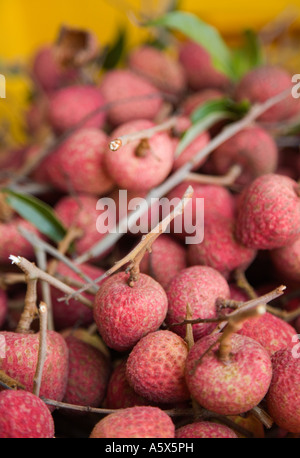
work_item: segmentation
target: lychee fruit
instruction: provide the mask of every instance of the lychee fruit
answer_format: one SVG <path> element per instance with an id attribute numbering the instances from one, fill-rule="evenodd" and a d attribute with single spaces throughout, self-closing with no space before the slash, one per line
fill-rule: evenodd
<path id="1" fill-rule="evenodd" d="M 291 75 L 284 69 L 276 66 L 266 65 L 251 70 L 244 75 L 238 84 L 235 90 L 235 97 L 237 101 L 248 100 L 251 104 L 262 103 L 289 88 L 292 90 L 292 86 Z M 293 99 L 292 92 L 285 99 L 271 107 L 259 116 L 258 120 L 266 122 L 279 122 L 283 120 L 288 119 L 295 115 L 299 109 L 299 103 L 297 99 Z"/>
<path id="2" fill-rule="evenodd" d="M 88 116 L 90 116 L 80 128 L 99 128 L 103 127 L 106 117 L 106 111 L 100 109 L 105 104 L 103 96 L 99 88 L 91 85 L 74 85 L 58 90 L 50 96 L 48 111 L 48 119 L 50 124 L 56 133 L 60 134 L 70 129 L 75 127 Z M 98 112 L 94 114 L 92 113 L 99 108 Z"/>
<path id="3" fill-rule="evenodd" d="M 56 149 L 47 159 L 48 176 L 52 185 L 61 191 L 68 192 L 72 191 L 92 194 L 98 196 L 106 193 L 113 188 L 114 184 L 107 172 L 104 163 L 104 152 L 108 144 L 108 139 L 106 135 L 103 131 L 93 128 L 82 128 L 75 132 Z"/>
<path id="4" fill-rule="evenodd" d="M 167 326 L 182 322 L 186 317 L 188 303 L 192 313 L 192 319 L 202 318 L 212 318 L 216 317 L 216 300 L 220 297 L 225 298 L 229 298 L 230 292 L 228 284 L 224 277 L 219 272 L 212 268 L 207 266 L 194 266 L 184 269 L 175 276 L 168 287 L 167 293 L 169 305 L 166 320 Z M 194 338 L 196 340 L 209 333 L 215 326 L 215 323 L 198 323 L 192 325 Z M 172 330 L 184 338 L 187 327 L 183 326 L 173 326 Z"/>
<path id="5" fill-rule="evenodd" d="M 179 56 L 179 60 L 185 70 L 188 84 L 193 90 L 198 90 L 208 88 L 226 89 L 229 85 L 229 80 L 227 76 L 214 68 L 211 57 L 204 47 L 193 41 L 188 41 L 183 43 L 180 49 Z"/>
<path id="6" fill-rule="evenodd" d="M 79 326 L 87 326 L 93 322 L 93 313 L 92 309 L 81 303 L 74 298 L 71 299 L 67 302 L 58 300 L 63 296 L 62 292 L 51 286 L 51 294 L 53 314 L 55 329 L 59 330 L 70 327 Z M 59 262 L 56 269 L 56 274 L 62 281 L 67 282 L 66 278 L 77 281 L 83 282 L 82 278 L 62 262 Z M 84 274 L 88 276 L 93 280 L 94 280 L 104 274 L 104 270 L 95 266 L 87 264 L 81 264 L 80 268 Z M 88 293 L 83 293 L 84 296 L 93 301 L 94 297 Z"/>
<path id="7" fill-rule="evenodd" d="M 69 334 L 65 339 L 69 352 L 69 363 L 68 380 L 64 397 L 64 402 L 77 405 L 92 406 L 96 407 L 100 405 L 105 395 L 107 385 L 111 370 L 109 361 L 103 353 L 94 347 Z"/>
<path id="8" fill-rule="evenodd" d="M 281 349 L 290 347 L 294 345 L 293 339 L 296 334 L 295 329 L 288 323 L 270 313 L 266 312 L 260 317 L 249 319 L 244 322 L 242 327 L 237 333 L 246 336 L 247 336 L 257 341 L 267 350 L 270 355 Z"/>
<path id="9" fill-rule="evenodd" d="M 179 95 L 184 92 L 186 85 L 186 81 L 184 69 L 178 61 L 159 49 L 153 47 L 151 46 L 143 45 L 134 49 L 129 53 L 128 60 L 128 65 L 131 70 L 143 77 L 160 90 L 172 94 Z"/>
<path id="10" fill-rule="evenodd" d="M 40 398 L 27 391 L 17 390 L 7 390 L 0 392 L 0 438 L 54 438 L 54 422 L 48 407 L 46 405 Z"/>
<path id="11" fill-rule="evenodd" d="M 210 215 L 204 219 L 204 237 L 202 243 L 192 244 L 188 245 L 187 257 L 189 265 L 206 265 L 212 267 L 220 272 L 224 277 L 229 278 L 231 272 L 238 268 L 247 269 L 254 259 L 256 255 L 256 251 L 252 248 L 248 248 L 239 243 L 235 238 L 235 220 L 223 217 L 216 214 Z"/>
<path id="12" fill-rule="evenodd" d="M 174 438 L 175 434 L 175 427 L 170 417 L 163 411 L 157 407 L 147 406 L 136 406 L 130 408 L 124 409 L 108 415 L 97 423 L 90 434 L 90 438 Z"/>
<path id="13" fill-rule="evenodd" d="M 204 131 L 195 138 L 176 158 L 176 150 L 179 143 L 179 139 L 173 139 L 173 146 L 175 150 L 175 159 L 173 169 L 176 170 L 183 166 L 186 163 L 193 159 L 197 153 L 198 153 L 208 144 L 210 140 L 210 136 L 208 132 Z M 198 169 L 202 164 L 204 160 L 199 160 L 195 165 L 192 170 Z"/>
<path id="14" fill-rule="evenodd" d="M 224 97 L 224 93 L 220 90 L 216 89 L 205 89 L 200 91 L 193 93 L 187 96 L 183 101 L 181 105 L 181 109 L 184 115 L 190 116 L 194 110 L 209 101 L 220 99 Z"/>
<path id="15" fill-rule="evenodd" d="M 273 376 L 270 387 L 266 398 L 268 411 L 271 416 L 279 427 L 293 433 L 300 433 L 300 393 L 299 389 L 300 371 L 300 363 L 299 352 L 287 348 L 277 351 L 272 357 Z"/>
<path id="16" fill-rule="evenodd" d="M 145 335 L 150 332 L 158 329 L 164 321 L 167 311 L 168 303 L 166 294 L 162 286 L 148 275 L 140 273 L 138 281 L 132 287 L 128 285 L 129 275 L 123 272 L 120 272 L 105 280 L 99 289 L 96 295 L 93 309 L 95 322 L 104 341 L 109 347 L 121 352 L 129 350 Z"/>
<path id="17" fill-rule="evenodd" d="M 276 174 L 266 174 L 257 178 L 247 187 L 243 191 L 239 200 L 236 228 L 236 235 L 238 240 L 248 247 L 261 250 L 269 250 L 281 247 L 293 241 L 300 232 L 300 201 L 298 193 L 298 183 L 288 177 Z"/>
<path id="18" fill-rule="evenodd" d="M 183 339 L 173 332 L 165 330 L 160 330 L 146 335 L 134 346 L 129 355 L 126 366 L 126 376 L 129 383 L 138 394 L 154 402 L 163 403 L 173 403 L 180 402 L 190 399 L 190 394 L 186 385 L 184 373 L 188 349 L 187 345 Z"/>
<path id="19" fill-rule="evenodd" d="M 4 324 L 6 320 L 7 312 L 8 308 L 7 303 L 7 296 L 5 291 L 1 289 L 0 290 L 0 330 Z"/>
<path id="20" fill-rule="evenodd" d="M 1 242 L 0 247 L 0 264 L 9 264 L 10 262 L 9 257 L 12 252 L 16 252 L 18 255 L 31 260 L 34 258 L 34 250 L 31 244 L 20 234 L 18 230 L 18 226 L 23 228 L 36 234 L 38 234 L 37 229 L 30 223 L 17 216 L 8 222 L 0 223 L 0 238 Z"/>
<path id="21" fill-rule="evenodd" d="M 258 126 L 252 126 L 242 130 L 218 147 L 212 154 L 212 162 L 217 173 L 221 175 L 225 175 L 232 165 L 239 164 L 242 168 L 241 175 L 236 179 L 236 183 L 243 185 L 249 184 L 252 180 L 261 175 L 275 172 L 278 161 L 278 150 L 275 142 L 266 130 Z"/>
<path id="22" fill-rule="evenodd" d="M 231 334 L 231 347 L 230 362 L 226 364 L 218 358 L 219 342 L 206 354 L 202 355 L 220 337 L 216 334 L 204 337 L 196 342 L 190 351 L 186 361 L 186 381 L 191 394 L 202 407 L 217 413 L 225 415 L 236 415 L 247 411 L 253 408 L 263 399 L 267 392 L 271 381 L 272 373 L 272 367 L 271 360 L 266 350 L 256 341 L 248 337 L 237 334 Z"/>
<path id="23" fill-rule="evenodd" d="M 141 272 L 149 275 L 152 277 L 166 289 L 171 281 L 178 272 L 187 267 L 186 260 L 186 252 L 185 248 L 174 240 L 169 236 L 165 234 L 161 234 L 157 239 L 152 246 L 150 254 L 146 252 L 141 262 L 140 267 Z"/>
<path id="24" fill-rule="evenodd" d="M 143 119 L 153 120 L 162 106 L 163 100 L 157 88 L 145 79 L 136 74 L 132 71 L 127 69 L 117 69 L 106 72 L 100 84 L 100 89 L 106 101 L 110 105 L 107 112 L 108 119 L 111 124 L 115 126 L 134 120 Z"/>
<path id="25" fill-rule="evenodd" d="M 39 334 L 24 334 L 5 331 L 1 331 L 0 334 L 5 340 L 5 357 L 0 360 L 0 369 L 4 371 L 7 375 L 24 385 L 26 390 L 32 391 L 38 356 L 39 340 Z M 47 350 L 45 362 L 43 368 L 40 396 L 58 401 L 62 401 L 64 396 L 67 382 L 68 372 L 68 349 L 64 339 L 61 335 L 54 331 L 47 331 Z"/>
<path id="26" fill-rule="evenodd" d="M 300 235 L 295 240 L 288 244 L 282 247 L 270 251 L 272 262 L 275 267 L 277 272 L 284 276 L 284 278 L 294 281 L 298 282 L 300 279 Z"/>
<path id="27" fill-rule="evenodd" d="M 205 421 L 199 421 L 192 423 L 188 424 L 179 428 L 175 432 L 175 437 L 178 438 L 236 438 L 238 437 L 234 431 L 228 427 L 224 425 L 216 423 Z"/>
<path id="28" fill-rule="evenodd" d="M 105 155 L 105 164 L 108 172 L 119 188 L 135 191 L 146 191 L 160 184 L 168 175 L 172 171 L 174 152 L 172 142 L 169 136 L 166 132 L 159 132 L 147 139 L 143 145 L 143 140 L 135 140 L 126 145 L 122 146 L 118 151 L 112 151 L 107 148 Z M 153 127 L 154 123 L 148 120 L 140 119 L 122 125 L 115 129 L 111 134 L 111 140 L 116 139 L 121 136 L 137 132 L 141 130 Z"/>

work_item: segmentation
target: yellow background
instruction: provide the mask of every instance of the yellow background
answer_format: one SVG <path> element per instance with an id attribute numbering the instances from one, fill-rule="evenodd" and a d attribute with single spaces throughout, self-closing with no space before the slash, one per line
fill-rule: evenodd
<path id="1" fill-rule="evenodd" d="M 58 28 L 62 23 L 85 28 L 91 28 L 97 35 L 101 43 L 105 44 L 113 39 L 118 24 L 125 23 L 130 33 L 130 43 L 134 43 L 140 39 L 143 33 L 128 17 L 126 13 L 131 9 L 137 14 L 142 10 L 150 14 L 158 11 L 169 1 L 139 0 L 54 0 L 50 1 L 34 0 L 0 0 L 0 29 L 1 33 L 0 48 L 0 57 L 5 58 L 17 58 L 28 57 L 41 43 L 54 41 Z M 259 28 L 290 6 L 300 10 L 300 0 L 275 0 L 271 1 L 257 0 L 217 0 L 211 1 L 183 0 L 180 4 L 180 9 L 194 12 L 202 18 L 214 25 L 225 35 L 239 33 L 243 28 L 251 26 L 255 28 Z M 296 22 L 300 26 L 300 19 Z"/>

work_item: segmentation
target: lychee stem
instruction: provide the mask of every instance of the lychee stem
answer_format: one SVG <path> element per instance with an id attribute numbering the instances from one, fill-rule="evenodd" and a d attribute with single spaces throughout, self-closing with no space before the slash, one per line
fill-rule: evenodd
<path id="1" fill-rule="evenodd" d="M 13 262 L 17 264 L 20 269 L 26 274 L 29 274 L 33 276 L 37 279 L 43 280 L 48 282 L 48 283 L 66 294 L 70 295 L 74 293 L 79 301 L 88 307 L 93 309 L 93 302 L 87 298 L 81 295 L 76 291 L 56 278 L 50 275 L 37 267 L 32 263 L 25 258 L 18 256 L 11 255 L 10 258 Z"/>
<path id="2" fill-rule="evenodd" d="M 58 244 L 58 252 L 64 255 L 68 250 L 73 241 L 75 241 L 75 240 L 83 235 L 83 230 L 77 227 L 73 226 L 71 226 L 64 237 Z M 52 259 L 49 264 L 47 271 L 50 275 L 54 276 L 58 263 L 58 259 Z"/>
<path id="3" fill-rule="evenodd" d="M 15 389 L 19 388 L 21 389 L 25 389 L 25 386 L 21 384 L 21 383 L 7 375 L 4 371 L 0 370 L 0 382 L 2 382 L 4 386 L 5 385 L 11 389 Z"/>
<path id="4" fill-rule="evenodd" d="M 25 272 L 25 276 L 27 285 L 27 288 L 25 298 L 25 305 L 18 324 L 16 330 L 17 333 L 30 333 L 30 327 L 33 320 L 37 315 L 37 304 L 36 306 L 37 298 L 37 279 L 36 275 L 32 272 L 27 271 L 29 272 Z"/>
<path id="5" fill-rule="evenodd" d="M 185 181 L 193 181 L 197 183 L 204 184 L 213 184 L 223 186 L 229 186 L 233 185 L 235 181 L 242 171 L 242 167 L 240 165 L 234 164 L 225 175 L 221 176 L 207 175 L 195 173 L 189 173 L 185 179 Z"/>
<path id="6" fill-rule="evenodd" d="M 37 363 L 36 370 L 33 381 L 33 394 L 39 396 L 42 379 L 43 368 L 46 359 L 47 345 L 47 306 L 45 302 L 41 302 L 39 308 L 39 318 L 40 322 L 39 333 L 39 339 L 38 358 Z"/>
<path id="7" fill-rule="evenodd" d="M 274 422 L 271 416 L 260 407 L 258 406 L 256 406 L 252 408 L 251 411 L 260 422 L 269 429 L 271 428 Z"/>
<path id="8" fill-rule="evenodd" d="M 135 211 L 131 214 L 128 220 L 127 216 L 120 220 L 114 231 L 106 236 L 99 242 L 98 242 L 85 253 L 77 258 L 75 261 L 78 264 L 86 262 L 92 258 L 96 257 L 103 253 L 113 246 L 122 236 L 126 232 L 126 228 L 133 224 L 146 212 L 148 207 L 151 202 L 152 197 L 159 198 L 164 196 L 176 186 L 181 183 L 192 170 L 194 166 L 207 157 L 220 145 L 246 127 L 267 110 L 281 101 L 290 96 L 290 88 L 280 93 L 261 104 L 254 105 L 244 118 L 227 126 L 193 157 L 194 158 L 186 163 L 160 185 L 150 191 L 142 205 Z"/>
<path id="9" fill-rule="evenodd" d="M 186 334 L 185 339 L 184 339 L 188 346 L 188 350 L 190 350 L 194 344 L 194 340 L 193 333 L 192 324 L 188 323 L 186 325 Z M 191 307 L 189 303 L 187 303 L 186 310 L 186 321 L 188 321 L 192 320 L 192 317 L 193 313 Z"/>
<path id="10" fill-rule="evenodd" d="M 249 283 L 246 278 L 245 273 L 242 269 L 236 269 L 234 273 L 235 280 L 238 287 L 244 291 L 250 299 L 254 299 L 258 296 L 257 295 L 254 289 Z"/>
<path id="11" fill-rule="evenodd" d="M 49 330 L 54 330 L 54 322 L 52 306 L 52 301 L 49 282 L 41 281 L 41 285 L 43 301 L 47 304 L 48 316 L 47 325 Z M 46 271 L 47 269 L 47 258 L 46 253 L 44 249 L 39 247 L 35 247 L 34 249 L 37 262 L 39 268 L 42 270 Z"/>

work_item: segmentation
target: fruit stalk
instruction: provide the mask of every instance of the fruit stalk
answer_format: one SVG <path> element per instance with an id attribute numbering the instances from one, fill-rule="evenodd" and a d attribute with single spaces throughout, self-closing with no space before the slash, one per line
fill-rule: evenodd
<path id="1" fill-rule="evenodd" d="M 39 396 L 42 379 L 43 368 L 46 359 L 47 343 L 47 306 L 45 302 L 41 302 L 39 308 L 39 318 L 40 322 L 39 335 L 39 342 L 38 357 L 36 369 L 33 382 L 33 394 Z"/>

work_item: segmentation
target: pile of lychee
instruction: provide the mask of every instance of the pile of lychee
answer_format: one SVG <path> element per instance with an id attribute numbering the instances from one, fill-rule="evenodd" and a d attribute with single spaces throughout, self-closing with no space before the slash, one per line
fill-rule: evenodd
<path id="1" fill-rule="evenodd" d="M 129 270 L 121 269 L 100 283 L 95 295 L 91 289 L 83 294 L 94 303 L 91 309 L 74 297 L 64 302 L 62 292 L 50 286 L 54 328 L 47 331 L 47 347 L 39 396 L 32 393 L 40 343 L 38 320 L 34 320 L 29 333 L 16 332 L 23 307 L 27 283 L 6 283 L 8 276 L 21 273 L 9 260 L 11 253 L 37 263 L 35 248 L 17 231 L 21 225 L 53 244 L 29 222 L 1 202 L 0 259 L 3 277 L 0 304 L 0 437 L 74 437 L 73 426 L 77 436 L 100 438 L 176 438 L 300 437 L 300 351 L 297 346 L 300 320 L 295 313 L 290 321 L 288 313 L 300 307 L 300 171 L 299 148 L 279 148 L 276 133 L 281 123 L 290 124 L 300 115 L 300 102 L 291 95 L 263 113 L 260 117 L 223 143 L 167 193 L 167 198 L 182 197 L 189 184 L 194 193 L 179 219 L 188 214 L 193 222 L 200 224 L 195 203 L 197 198 L 204 198 L 204 240 L 196 244 L 186 244 L 186 233 L 174 233 L 175 219 L 168 233 L 160 235 L 142 259 L 138 279 L 129 285 Z M 82 230 L 66 254 L 72 261 L 85 254 L 109 234 L 97 231 L 98 200 L 103 197 L 114 199 L 117 215 L 126 213 L 119 200 L 119 190 L 127 190 L 129 199 L 143 197 L 176 173 L 232 121 L 219 121 L 198 135 L 179 156 L 175 153 L 182 137 L 191 125 L 191 114 L 206 102 L 227 97 L 236 102 L 248 100 L 252 107 L 291 87 L 291 75 L 281 66 L 264 65 L 252 69 L 235 83 L 215 68 L 207 50 L 196 42 L 181 40 L 171 52 L 144 43 L 129 51 L 117 68 L 104 71 L 91 61 L 86 67 L 61 65 L 55 44 L 37 50 L 30 67 L 34 90 L 33 102 L 26 116 L 29 143 L 15 150 L 1 151 L 1 169 L 7 172 L 3 184 L 8 188 L 16 172 L 33 159 L 54 139 L 55 147 L 28 175 L 21 185 L 36 184 L 38 198 L 49 205 L 67 230 L 75 226 Z M 250 286 L 237 283 L 240 273 L 246 277 L 257 297 L 285 284 L 286 292 L 259 315 L 249 316 L 229 338 L 229 352 L 225 361 L 221 356 L 222 335 L 230 324 L 225 317 L 254 298 L 248 295 Z M 131 250 L 144 234 L 127 232 L 111 247 L 77 267 L 94 281 Z M 155 132 L 144 139 L 133 139 L 114 151 L 109 146 L 111 141 L 156 127 L 174 116 L 176 121 L 171 128 Z M 53 275 L 76 288 L 85 281 L 60 260 Z M 242 167 L 239 176 L 229 185 L 218 184 L 234 164 Z M 143 217 L 144 228 L 149 231 L 150 212 Z M 77 406 L 104 409 L 92 414 Z M 42 299 L 42 284 L 38 280 L 38 300 Z M 269 426 L 262 420 L 265 415 L 269 420 Z"/>

